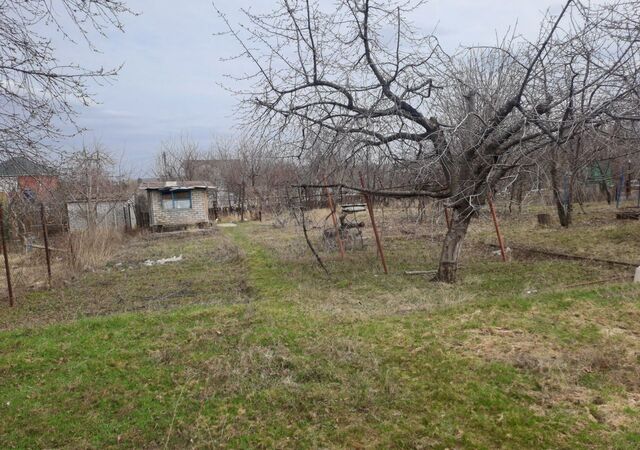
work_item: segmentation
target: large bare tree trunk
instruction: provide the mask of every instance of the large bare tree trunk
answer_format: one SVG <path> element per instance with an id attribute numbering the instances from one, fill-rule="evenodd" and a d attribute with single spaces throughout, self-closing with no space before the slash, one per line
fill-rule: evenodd
<path id="1" fill-rule="evenodd" d="M 557 171 L 552 169 L 551 174 L 553 195 L 558 215 L 559 221 L 562 227 L 568 227 L 572 221 L 572 206 L 571 195 L 567 194 L 567 198 L 563 200 L 562 188 L 558 179 Z"/>
<path id="2" fill-rule="evenodd" d="M 600 184 L 600 191 L 606 195 L 606 200 L 608 205 L 611 205 L 612 199 L 612 195 L 610 190 L 605 179 Z"/>
<path id="3" fill-rule="evenodd" d="M 558 213 L 558 216 L 561 226 L 567 228 L 572 222 L 572 204 L 565 204 L 561 198 L 558 192 L 554 190 L 554 199 L 556 204 L 556 208 Z"/>
<path id="4" fill-rule="evenodd" d="M 563 188 L 562 183 L 561 176 L 558 169 L 560 165 L 558 161 L 559 156 L 556 148 L 552 155 L 551 162 L 550 175 L 554 201 L 557 210 L 559 221 L 562 227 L 568 227 L 572 221 L 572 195 L 571 188 L 572 182 L 568 183 L 570 185 Z M 565 199 L 563 196 L 563 190 L 568 191 L 564 193 Z"/>
<path id="5" fill-rule="evenodd" d="M 444 241 L 437 274 L 435 280 L 450 283 L 456 282 L 462 244 L 467 232 L 472 215 L 472 210 L 469 206 L 462 208 L 454 208 L 451 226 L 446 235 Z"/>

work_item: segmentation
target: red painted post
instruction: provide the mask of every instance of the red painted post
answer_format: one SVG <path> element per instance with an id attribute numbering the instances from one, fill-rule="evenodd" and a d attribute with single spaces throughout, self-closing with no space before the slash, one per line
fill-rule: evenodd
<path id="1" fill-rule="evenodd" d="M 6 276 L 7 280 L 7 284 L 9 300 L 9 306 L 12 307 L 14 306 L 14 300 L 11 279 L 10 269 L 7 250 L 6 245 L 4 223 L 3 205 L 0 203 L 0 230 L 2 247 L 5 265 Z"/>
<path id="2" fill-rule="evenodd" d="M 503 238 L 500 229 L 499 224 L 493 203 L 492 196 L 490 188 L 488 188 L 487 195 L 487 199 L 490 210 L 494 224 L 500 249 L 502 259 L 505 263 L 507 260 L 506 253 Z"/>
<path id="3" fill-rule="evenodd" d="M 452 220 L 449 208 L 445 205 L 443 205 L 444 208 L 445 218 L 447 224 L 448 232 L 451 228 L 452 222 Z"/>
<path id="4" fill-rule="evenodd" d="M 388 270 L 385 258 L 381 241 L 375 220 L 372 202 L 370 197 L 367 193 L 363 193 L 366 202 L 370 217 L 378 251 L 383 267 L 384 273 L 388 275 Z M 360 180 L 362 188 L 365 189 L 364 179 L 361 172 L 360 174 Z"/>

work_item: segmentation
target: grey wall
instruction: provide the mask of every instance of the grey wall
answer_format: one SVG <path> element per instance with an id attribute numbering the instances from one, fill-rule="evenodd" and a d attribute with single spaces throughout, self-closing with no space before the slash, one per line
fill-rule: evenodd
<path id="1" fill-rule="evenodd" d="M 160 191 L 156 190 L 149 190 L 148 193 L 150 222 L 150 226 L 192 225 L 209 222 L 208 213 L 208 197 L 206 189 L 192 189 L 192 209 L 163 209 L 161 201 L 162 196 Z"/>
<path id="2" fill-rule="evenodd" d="M 121 201 L 99 201 L 94 203 L 96 208 L 96 224 L 98 228 L 105 228 L 116 229 L 124 231 L 130 225 L 133 230 L 137 227 L 135 212 L 133 205 L 129 202 Z M 74 232 L 88 229 L 88 211 L 91 206 L 87 203 L 77 202 L 67 203 L 67 208 L 69 227 L 70 231 Z"/>

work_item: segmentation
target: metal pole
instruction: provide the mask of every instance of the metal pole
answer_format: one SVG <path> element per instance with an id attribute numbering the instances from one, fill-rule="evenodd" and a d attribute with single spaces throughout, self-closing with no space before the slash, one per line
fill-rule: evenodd
<path id="1" fill-rule="evenodd" d="M 48 234 L 45 213 L 45 209 L 44 204 L 41 204 L 41 218 L 45 251 L 47 267 L 48 281 L 48 285 L 50 289 L 52 285 L 51 266 L 50 257 L 50 253 L 48 241 Z"/>
<path id="2" fill-rule="evenodd" d="M 499 224 L 493 203 L 492 196 L 490 188 L 488 188 L 487 195 L 487 199 L 488 203 L 491 213 L 495 228 L 502 258 L 503 262 L 507 261 L 504 243 L 502 235 L 500 229 Z"/>
<path id="3" fill-rule="evenodd" d="M 331 215 L 336 235 L 336 239 L 337 243 L 340 253 L 342 259 L 344 259 L 345 251 L 338 224 L 335 211 L 335 207 L 332 196 L 327 186 L 327 180 L 324 176 L 324 190 L 327 197 L 328 205 L 331 212 Z"/>
<path id="4" fill-rule="evenodd" d="M 0 230 L 2 247 L 5 265 L 6 276 L 7 280 L 7 284 L 9 299 L 9 306 L 12 307 L 14 306 L 14 300 L 11 279 L 10 269 L 7 251 L 5 237 L 4 218 L 3 205 L 0 204 Z"/>
<path id="5" fill-rule="evenodd" d="M 374 213 L 371 199 L 369 195 L 365 193 L 363 193 L 366 202 L 370 217 L 378 251 L 383 267 L 385 274 L 388 274 L 388 270 L 384 254 L 382 245 L 378 231 L 374 216 Z M 360 174 L 360 180 L 362 188 L 365 189 L 364 179 L 361 172 Z"/>

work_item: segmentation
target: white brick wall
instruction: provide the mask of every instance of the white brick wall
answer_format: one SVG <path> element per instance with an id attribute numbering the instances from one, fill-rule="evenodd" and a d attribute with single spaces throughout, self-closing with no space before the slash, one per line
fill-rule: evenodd
<path id="1" fill-rule="evenodd" d="M 162 193 L 157 190 L 149 190 L 149 203 L 150 225 L 157 226 L 190 225 L 209 222 L 208 215 L 208 198 L 206 189 L 191 189 L 192 199 L 192 209 L 165 209 L 162 205 Z"/>

